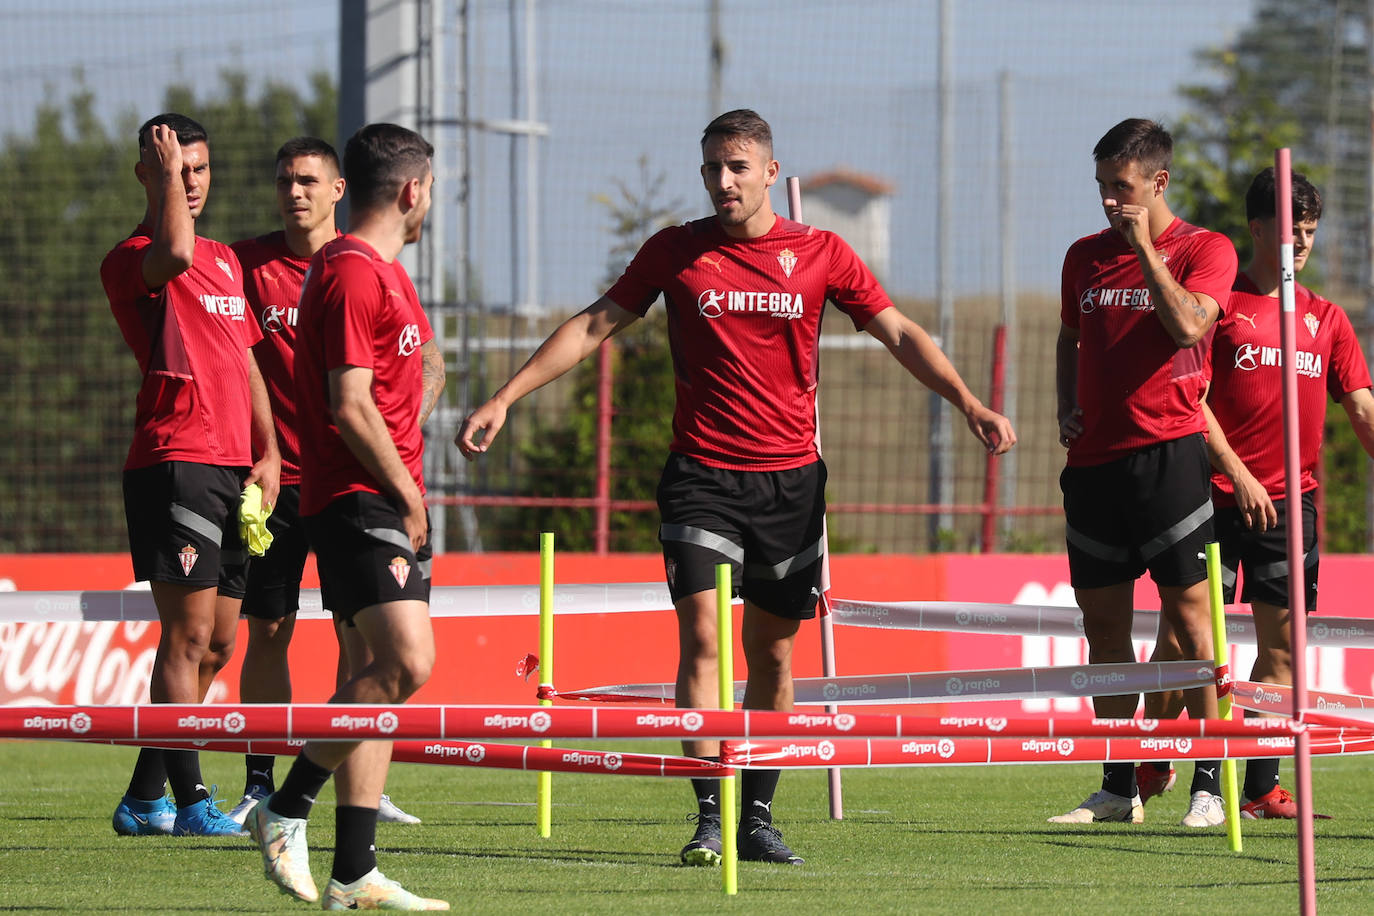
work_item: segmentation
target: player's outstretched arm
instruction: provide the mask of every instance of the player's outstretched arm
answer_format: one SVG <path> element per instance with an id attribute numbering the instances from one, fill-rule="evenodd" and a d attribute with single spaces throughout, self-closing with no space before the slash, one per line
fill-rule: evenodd
<path id="1" fill-rule="evenodd" d="M 893 306 L 880 312 L 863 327 L 865 331 L 883 343 L 912 376 L 955 406 L 965 415 L 969 428 L 991 454 L 1000 455 L 1009 450 L 1018 441 L 1009 419 L 984 406 L 969 390 L 950 361 L 923 329 Z"/>
<path id="2" fill-rule="evenodd" d="M 1211 466 L 1231 480 L 1237 505 L 1247 526 L 1253 530 L 1264 531 L 1277 526 L 1277 511 L 1268 493 L 1231 447 L 1224 432 L 1205 399 L 1201 405 L 1207 425 L 1207 451 Z"/>
<path id="3" fill-rule="evenodd" d="M 247 354 L 251 408 L 251 438 L 255 460 L 248 476 L 243 482 L 244 487 L 256 482 L 261 488 L 264 507 L 269 509 L 277 503 L 280 486 L 281 457 L 275 433 L 275 426 L 270 406 L 270 401 L 265 384 L 252 349 L 248 347 Z"/>
<path id="4" fill-rule="evenodd" d="M 486 451 L 504 424 L 509 408 L 522 397 L 564 374 L 596 350 L 602 342 L 640 317 L 604 297 L 563 323 L 540 346 L 520 370 L 485 403 L 466 418 L 454 440 L 461 454 L 470 460 Z"/>

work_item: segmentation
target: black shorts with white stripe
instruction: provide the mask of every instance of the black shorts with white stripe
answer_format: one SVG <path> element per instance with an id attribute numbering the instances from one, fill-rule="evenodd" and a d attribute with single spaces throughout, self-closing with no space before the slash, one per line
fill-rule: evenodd
<path id="1" fill-rule="evenodd" d="M 238 513 L 242 484 L 250 468 L 215 466 L 191 462 L 171 461 L 123 472 L 124 504 L 135 580 L 179 584 L 199 589 L 217 588 L 219 594 L 240 599 L 244 594 L 248 558 L 238 534 Z"/>
<path id="2" fill-rule="evenodd" d="M 777 471 L 745 471 L 712 467 L 681 454 L 669 455 L 657 492 L 662 521 L 660 532 L 668 584 L 673 601 L 715 587 L 715 565 L 730 562 L 735 594 L 769 613 L 788 619 L 812 619 L 820 593 L 824 529 L 826 468 L 820 459 L 799 468 Z"/>
<path id="3" fill-rule="evenodd" d="M 1200 433 L 1147 446 L 1112 462 L 1088 467 L 1065 467 L 1060 479 L 1066 518 L 1066 538 L 1072 586 L 1082 589 L 1099 588 L 1136 580 L 1148 569 L 1157 587 L 1187 587 L 1205 579 L 1204 545 L 1213 539 L 1213 513 L 1206 445 Z"/>
<path id="4" fill-rule="evenodd" d="M 426 540 L 418 552 L 413 549 L 404 528 L 402 517 L 388 498 L 372 492 L 354 492 L 334 499 L 318 514 L 304 517 L 306 532 L 316 556 L 324 607 L 339 621 L 350 624 L 357 611 L 379 604 L 408 600 L 429 601 L 432 563 L 428 519 Z"/>
<path id="5" fill-rule="evenodd" d="M 1287 545 L 1287 499 L 1274 499 L 1273 503 L 1278 514 L 1278 524 L 1262 532 L 1248 528 L 1239 508 L 1223 507 L 1217 509 L 1216 528 L 1221 553 L 1224 600 L 1228 603 L 1234 602 L 1237 580 L 1241 581 L 1241 600 L 1247 603 L 1260 602 L 1282 608 L 1289 607 L 1289 567 Z M 1309 613 L 1316 610 L 1319 560 L 1315 490 L 1301 494 L 1303 535 L 1305 608 Z"/>

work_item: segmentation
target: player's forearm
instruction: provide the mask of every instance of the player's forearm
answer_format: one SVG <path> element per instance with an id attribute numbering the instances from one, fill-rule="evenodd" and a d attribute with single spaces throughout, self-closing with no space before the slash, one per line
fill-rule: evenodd
<path id="1" fill-rule="evenodd" d="M 157 192 L 150 192 L 149 213 L 151 220 L 151 243 L 144 257 L 142 269 L 145 282 L 150 289 L 158 289 L 192 266 L 195 248 L 195 230 L 180 174 L 163 174 Z"/>
<path id="2" fill-rule="evenodd" d="M 422 402 L 418 422 L 420 426 L 424 425 L 437 403 L 439 397 L 446 385 L 446 373 L 443 357 L 435 341 L 431 339 L 421 346 L 422 365 Z"/>
<path id="3" fill-rule="evenodd" d="M 1368 455 L 1374 458 L 1374 395 L 1368 387 L 1347 393 L 1340 403 L 1346 412 L 1357 438 Z"/>
<path id="4" fill-rule="evenodd" d="M 1056 372 L 1057 418 L 1061 422 L 1077 408 L 1078 340 L 1061 333 L 1056 342 Z"/>
<path id="5" fill-rule="evenodd" d="M 492 400 L 507 408 L 531 392 L 560 377 L 594 352 L 601 343 L 619 329 L 620 325 L 599 321 L 590 309 L 570 318 L 558 327 L 540 346 L 515 375 L 493 395 Z"/>
<path id="6" fill-rule="evenodd" d="M 1230 445 L 1225 433 L 1207 403 L 1203 401 L 1202 408 L 1207 427 L 1207 450 L 1209 462 L 1213 469 L 1222 474 L 1235 483 L 1244 475 L 1249 474 L 1248 469 Z"/>
<path id="7" fill-rule="evenodd" d="M 251 415 L 251 439 L 255 458 L 259 460 L 265 459 L 280 462 L 280 453 L 275 431 L 275 425 L 266 386 L 251 349 L 247 351 Z"/>
<path id="8" fill-rule="evenodd" d="M 1217 316 L 1215 306 L 1209 307 L 1209 300 L 1183 288 L 1174 278 L 1156 250 L 1151 248 L 1138 254 L 1156 315 L 1175 344 L 1181 349 L 1192 347 L 1201 341 Z"/>

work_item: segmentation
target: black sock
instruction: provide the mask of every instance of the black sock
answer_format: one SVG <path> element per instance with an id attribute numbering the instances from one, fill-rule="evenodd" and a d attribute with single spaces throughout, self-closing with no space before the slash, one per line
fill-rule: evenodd
<path id="1" fill-rule="evenodd" d="M 1279 783 L 1279 758 L 1258 758 L 1247 761 L 1244 783 L 1243 794 L 1245 798 L 1251 801 L 1257 800 L 1274 789 Z"/>
<path id="2" fill-rule="evenodd" d="M 169 782 L 178 807 L 183 808 L 197 803 L 209 797 L 209 793 L 203 784 L 197 751 L 167 749 L 163 751 L 163 760 Z"/>
<path id="3" fill-rule="evenodd" d="M 1148 765 L 1154 768 L 1159 773 L 1167 775 L 1172 766 L 1171 761 L 1156 761 L 1148 763 Z"/>
<path id="4" fill-rule="evenodd" d="M 302 753 L 297 757 L 280 788 L 271 796 L 269 809 L 277 814 L 288 817 L 307 818 L 319 792 L 333 773 L 319 766 Z"/>
<path id="5" fill-rule="evenodd" d="M 1196 760 L 1190 794 L 1200 791 L 1206 791 L 1213 795 L 1220 795 L 1220 760 L 1215 760 Z"/>
<path id="6" fill-rule="evenodd" d="M 771 807 L 780 776 L 780 769 L 745 769 L 741 777 L 742 814 L 740 819 L 756 818 L 768 823 L 772 822 Z"/>
<path id="7" fill-rule="evenodd" d="M 1135 776 L 1135 765 L 1131 763 L 1103 763 L 1103 777 L 1101 788 L 1114 794 L 1128 798 L 1134 798 L 1138 791 Z"/>
<path id="8" fill-rule="evenodd" d="M 698 807 L 698 814 L 703 817 L 712 816 L 719 818 L 721 814 L 720 793 L 720 778 L 692 778 L 691 782 Z M 717 756 L 704 756 L 699 758 L 717 764 L 721 758 Z"/>
<path id="9" fill-rule="evenodd" d="M 275 757 L 271 755 L 264 755 L 250 754 L 245 756 L 246 776 L 244 794 L 248 795 L 253 787 L 264 787 L 269 795 L 274 790 L 275 786 L 273 775 Z"/>
<path id="10" fill-rule="evenodd" d="M 156 800 L 165 794 L 166 774 L 162 749 L 153 748 L 142 748 L 136 761 L 127 792 L 130 797 L 146 801 Z"/>
<path id="11" fill-rule="evenodd" d="M 375 837 L 378 814 L 378 809 L 353 806 L 338 806 L 336 810 L 336 829 L 335 854 L 331 877 L 343 884 L 352 883 L 376 867 Z"/>

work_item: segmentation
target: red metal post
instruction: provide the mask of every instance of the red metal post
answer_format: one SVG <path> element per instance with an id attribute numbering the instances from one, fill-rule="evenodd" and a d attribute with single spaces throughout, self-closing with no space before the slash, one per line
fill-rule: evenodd
<path id="1" fill-rule="evenodd" d="M 613 393 L 613 371 L 611 345 L 609 341 L 603 341 L 598 350 L 597 427 L 595 505 L 595 554 L 604 555 L 609 552 L 610 479 L 610 456 L 612 437 Z"/>
<path id="2" fill-rule="evenodd" d="M 981 552 L 986 554 L 994 552 L 996 544 L 996 533 L 998 486 L 998 458 L 990 453 L 986 458 L 983 502 Z M 999 413 L 1003 411 L 1006 363 L 1005 353 L 1007 330 L 1005 325 L 1000 324 L 995 327 L 993 347 L 993 358 L 991 378 L 990 408 Z"/>

